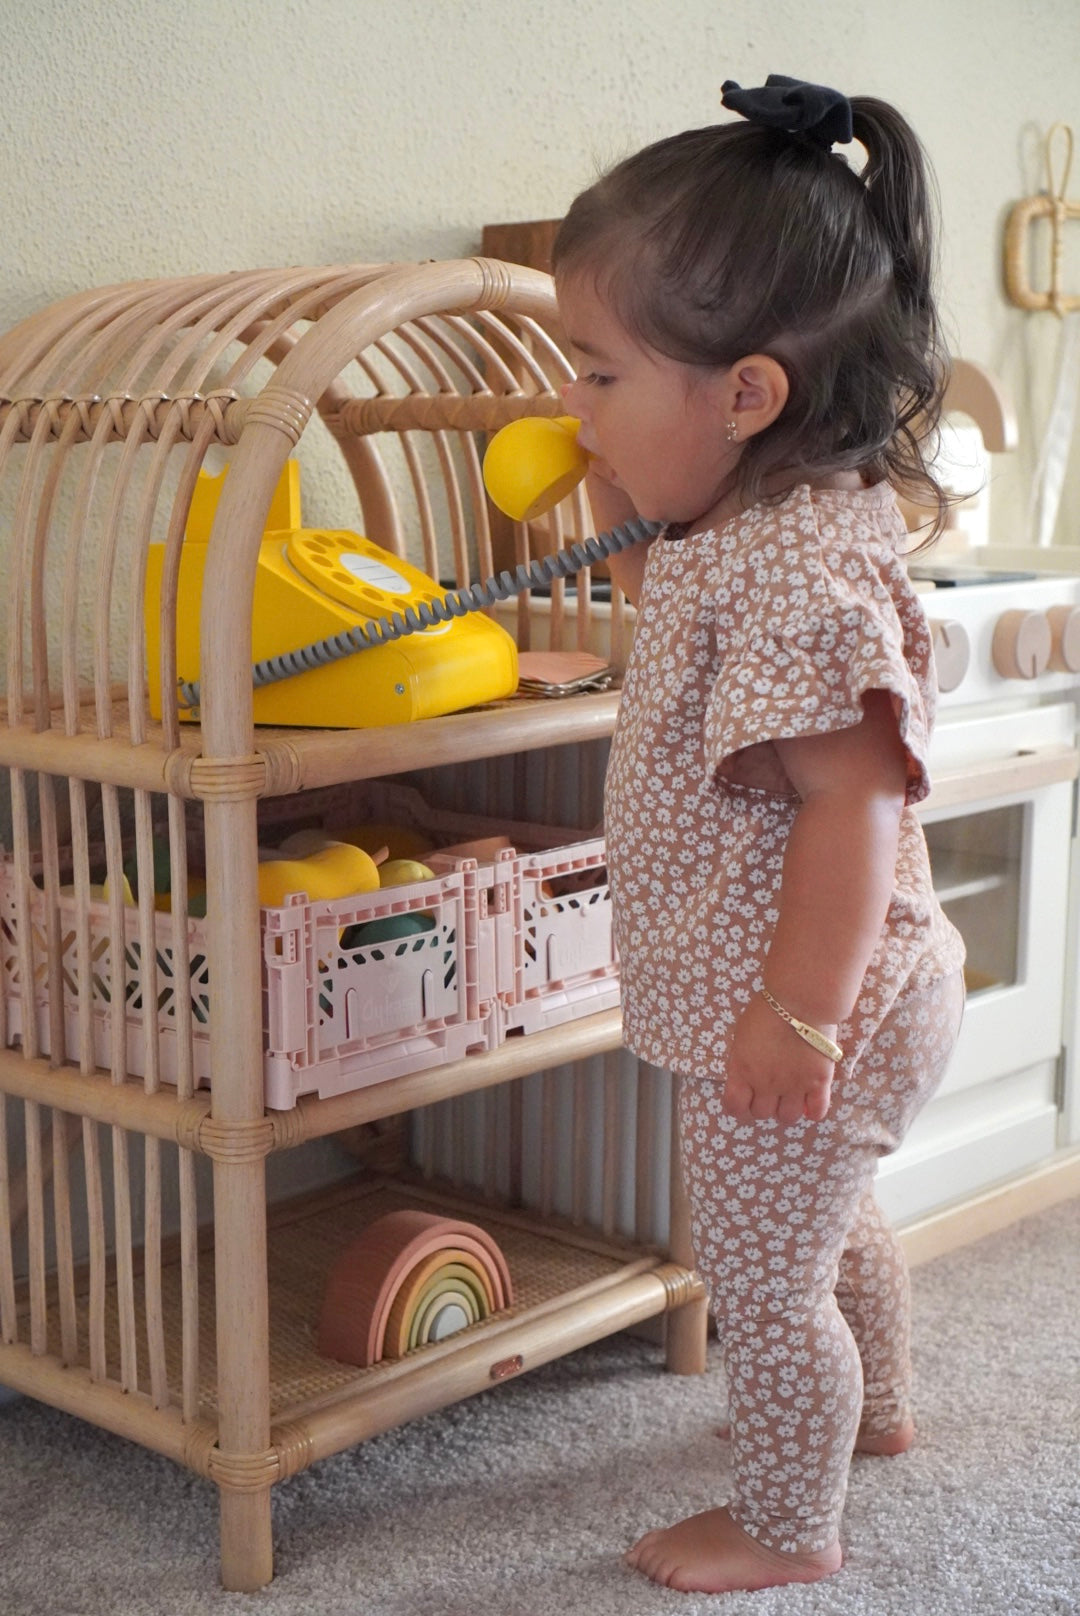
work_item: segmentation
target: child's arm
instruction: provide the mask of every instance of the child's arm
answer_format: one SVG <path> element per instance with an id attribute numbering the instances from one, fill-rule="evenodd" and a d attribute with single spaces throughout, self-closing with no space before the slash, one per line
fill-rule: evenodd
<path id="1" fill-rule="evenodd" d="M 864 697 L 864 719 L 857 725 L 825 735 L 774 742 L 777 752 L 801 802 L 785 851 L 778 922 L 764 969 L 765 988 L 794 1016 L 835 1040 L 836 1026 L 850 1014 L 883 924 L 893 889 L 901 810 L 905 801 L 906 759 L 889 694 L 876 689 Z M 724 1104 L 727 1111 L 741 1121 L 772 1117 L 786 1124 L 806 1116 L 820 1121 L 828 1111 L 834 1063 L 807 1044 L 760 996 L 755 996 L 737 1023 L 730 1054 Z"/>
<path id="2" fill-rule="evenodd" d="M 605 475 L 605 463 L 593 460 L 586 478 L 586 489 L 597 533 L 605 532 L 633 518 L 637 513 L 628 495 Z M 648 550 L 654 540 L 645 540 L 608 559 L 607 564 L 612 579 L 635 607 L 639 602 Z"/>

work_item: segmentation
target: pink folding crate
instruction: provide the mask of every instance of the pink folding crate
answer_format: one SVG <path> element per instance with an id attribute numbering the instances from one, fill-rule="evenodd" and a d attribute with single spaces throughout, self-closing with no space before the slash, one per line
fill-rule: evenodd
<path id="1" fill-rule="evenodd" d="M 499 1040 L 493 939 L 482 948 L 476 862 L 457 860 L 457 867 L 430 881 L 314 904 L 298 893 L 283 906 L 262 909 L 265 1094 L 268 1107 L 288 1110 L 303 1093 L 336 1094 L 430 1067 L 491 1047 Z M 143 1077 L 150 1066 L 145 1005 L 155 1005 L 158 1074 L 163 1082 L 176 1083 L 178 1038 L 190 1016 L 193 1079 L 204 1086 L 211 1080 L 209 1030 L 212 996 L 204 920 L 187 917 L 180 932 L 175 914 L 154 912 L 154 964 L 146 971 L 139 910 L 126 905 L 121 911 L 122 952 L 114 948 L 112 907 L 106 900 L 89 902 L 85 984 L 80 965 L 75 896 L 57 898 L 60 949 L 51 974 L 47 965 L 47 894 L 31 882 L 28 895 L 29 936 L 20 923 L 14 862 L 6 853 L 0 859 L 0 956 L 8 1045 L 25 1039 L 27 1014 L 34 1016 L 38 1049 L 44 1054 L 79 1060 L 86 1023 L 95 1064 Z M 52 1049 L 51 982 L 60 984 L 64 1049 Z"/>
<path id="2" fill-rule="evenodd" d="M 280 908 L 263 910 L 264 1022 L 267 1031 L 266 1102 L 271 1109 L 289 1109 L 302 1094 L 334 1095 L 462 1058 L 498 1043 L 493 952 L 481 946 L 476 862 L 464 861 L 460 867 L 429 880 L 334 901 L 308 902 L 301 895 Z"/>
<path id="3" fill-rule="evenodd" d="M 359 811 L 429 835 L 437 845 L 504 840 L 507 846 L 490 848 L 491 863 L 478 848 L 482 950 L 493 948 L 501 1038 L 534 1031 L 618 1006 L 620 998 L 618 957 L 614 944 L 604 838 L 581 836 L 580 830 L 470 814 L 432 807 L 418 790 L 393 781 L 366 781 L 342 796 L 326 800 L 327 825 L 344 824 Z M 437 851 L 421 855 L 432 868 L 443 868 L 445 855 Z"/>
<path id="4" fill-rule="evenodd" d="M 604 839 L 595 838 L 557 847 L 517 853 L 500 865 L 500 870 L 509 867 L 511 907 L 503 919 L 507 937 L 498 952 L 499 961 L 511 960 L 510 978 L 500 977 L 500 1013 L 503 1037 L 530 1033 L 617 1006 L 620 1001 L 619 963 L 614 939 Z M 543 837 L 543 827 L 529 827 L 534 836 Z"/>
<path id="5" fill-rule="evenodd" d="M 619 1005 L 619 965 L 614 943 L 604 841 L 575 829 L 465 813 L 431 806 L 419 790 L 396 781 L 371 780 L 307 795 L 294 805 L 283 799 L 268 804 L 264 835 L 280 837 L 293 827 L 298 812 L 331 835 L 350 832 L 363 822 L 388 824 L 427 836 L 433 848 L 418 855 L 437 872 L 458 868 L 462 857 L 440 851 L 448 845 L 475 852 L 478 863 L 477 916 L 479 955 L 493 962 L 500 1039 L 549 1027 Z"/>
<path id="6" fill-rule="evenodd" d="M 10 1046 L 27 1038 L 27 1016 L 34 1017 L 37 1045 L 42 1054 L 79 1061 L 86 1027 L 95 1065 L 144 1077 L 152 1060 L 146 1046 L 145 1003 L 156 1005 L 159 1075 L 164 1082 L 176 1083 L 178 1036 L 187 1017 L 191 1017 L 193 1077 L 201 1085 L 209 1082 L 209 979 L 204 922 L 187 916 L 180 932 L 176 915 L 158 912 L 154 916 L 154 964 L 146 965 L 138 910 L 126 905 L 120 915 L 121 948 L 115 946 L 112 907 L 105 899 L 88 902 L 85 967 L 80 957 L 76 897 L 64 892 L 57 897 L 58 952 L 49 969 L 47 894 L 33 881 L 27 889 L 27 926 L 21 921 L 15 864 L 11 855 L 0 851 L 0 959 L 6 1015 L 4 1042 Z M 51 983 L 60 986 L 63 1049 L 53 1049 Z"/>

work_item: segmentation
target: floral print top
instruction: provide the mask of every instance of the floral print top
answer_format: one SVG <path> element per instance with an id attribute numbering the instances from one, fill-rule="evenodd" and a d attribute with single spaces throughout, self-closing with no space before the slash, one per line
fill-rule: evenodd
<path id="1" fill-rule="evenodd" d="M 637 1056 L 664 1068 L 723 1075 L 725 1046 L 737 1016 L 762 984 L 762 968 L 774 930 L 785 843 L 800 804 L 771 744 L 775 739 L 829 732 L 861 721 L 863 692 L 888 690 L 908 757 L 907 805 L 903 809 L 893 897 L 854 1012 L 837 1036 L 851 1065 L 900 995 L 922 991 L 963 964 L 963 943 L 934 896 L 925 841 L 913 806 L 928 794 L 927 756 L 935 703 L 932 649 L 924 612 L 909 584 L 900 552 L 907 535 L 891 488 L 881 484 L 855 491 L 795 489 L 779 504 L 758 505 L 706 532 L 668 530 L 651 547 L 605 786 L 605 825 L 617 944 L 621 955 L 624 1041 Z"/>

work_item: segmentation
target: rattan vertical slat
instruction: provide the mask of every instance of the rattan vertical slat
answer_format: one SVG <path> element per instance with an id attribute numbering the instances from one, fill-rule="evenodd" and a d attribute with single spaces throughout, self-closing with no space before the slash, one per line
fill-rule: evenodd
<path id="1" fill-rule="evenodd" d="M 18 1339 L 14 1269 L 13 1232 L 14 1227 L 7 1097 L 0 1093 L 0 1340 L 9 1345 Z"/>
<path id="2" fill-rule="evenodd" d="M 90 1374 L 92 1379 L 99 1382 L 107 1379 L 108 1369 L 106 1346 L 105 1298 L 106 1282 L 106 1240 L 99 1126 L 89 1118 L 83 1118 L 83 1155 L 86 1185 L 87 1208 L 88 1278 L 88 1342 Z"/>
<path id="3" fill-rule="evenodd" d="M 35 978 L 34 930 L 31 923 L 30 892 L 32 882 L 28 802 L 27 797 L 27 771 L 21 768 L 11 768 L 9 776 L 11 800 L 12 833 L 17 872 L 15 898 L 17 931 L 17 964 L 20 981 L 26 991 Z M 35 1058 L 40 1052 L 36 1017 L 25 1017 L 22 1035 L 24 1048 L 28 1057 Z"/>
<path id="4" fill-rule="evenodd" d="M 114 1125 L 111 1130 L 111 1169 L 112 1173 L 117 1305 L 119 1317 L 120 1382 L 124 1391 L 130 1393 L 138 1390 L 138 1365 L 134 1269 L 132 1243 L 133 1234 L 129 1151 L 127 1129 Z"/>
<path id="5" fill-rule="evenodd" d="M 190 1150 L 180 1148 L 178 1163 L 180 1212 L 181 1354 L 181 1407 L 184 1421 L 189 1424 L 198 1417 L 200 1410 L 200 1370 L 199 1337 L 200 1326 L 197 1201 L 194 1156 Z"/>
<path id="6" fill-rule="evenodd" d="M 37 796 L 42 863 L 42 876 L 46 897 L 44 945 L 44 964 L 49 984 L 49 1046 L 53 1062 L 59 1065 L 64 1053 L 63 993 L 61 963 L 60 919 L 58 910 L 59 876 L 59 851 L 54 777 L 40 773 L 37 778 Z"/>
<path id="7" fill-rule="evenodd" d="M 78 1362 L 78 1337 L 72 1227 L 71 1188 L 69 1165 L 72 1150 L 80 1138 L 78 1119 L 54 1110 L 51 1134 L 54 1224 L 56 1251 L 56 1277 L 60 1326 L 60 1356 L 65 1365 Z"/>
<path id="8" fill-rule="evenodd" d="M 164 1407 L 170 1402 L 166 1364 L 164 1310 L 162 1296 L 162 1143 L 157 1138 L 149 1137 L 144 1140 L 145 1159 L 144 1168 L 145 1206 L 143 1239 L 146 1338 L 151 1396 L 155 1409 Z"/>
<path id="9" fill-rule="evenodd" d="M 88 1073 L 95 1069 L 93 1029 L 94 995 L 92 977 L 91 938 L 88 899 L 89 873 L 89 837 L 86 784 L 73 776 L 69 781 L 69 815 L 71 827 L 73 869 L 76 906 L 75 923 L 76 967 L 78 984 L 77 1003 L 77 1050 L 68 1050 L 69 1059 L 78 1059 L 80 1071 Z"/>
<path id="10" fill-rule="evenodd" d="M 42 1168 L 41 1107 L 28 1099 L 24 1104 L 24 1123 L 26 1154 L 26 1204 L 30 1309 L 30 1348 L 36 1354 L 45 1353 L 47 1346 L 44 1182 Z"/>
<path id="11" fill-rule="evenodd" d="M 636 1240 L 648 1240 L 651 1236 L 653 1202 L 655 1191 L 655 1159 L 653 1133 L 655 1097 L 655 1078 L 654 1069 L 640 1061 L 637 1065 L 635 1109 L 634 1227 Z"/>
<path id="12" fill-rule="evenodd" d="M 557 1116 L 558 1082 L 562 1074 L 560 1069 L 541 1072 L 539 1079 L 541 1094 L 539 1207 L 542 1216 L 550 1218 L 555 1206 L 555 1173 L 558 1144 L 556 1128 Z"/>
<path id="13" fill-rule="evenodd" d="M 619 1181 L 619 1160 L 621 1108 L 619 1102 L 619 1091 L 621 1078 L 619 1052 L 613 1051 L 600 1057 L 603 1071 L 603 1140 L 602 1167 L 603 1201 L 600 1225 L 605 1234 L 614 1234 L 618 1216 L 617 1193 Z"/>

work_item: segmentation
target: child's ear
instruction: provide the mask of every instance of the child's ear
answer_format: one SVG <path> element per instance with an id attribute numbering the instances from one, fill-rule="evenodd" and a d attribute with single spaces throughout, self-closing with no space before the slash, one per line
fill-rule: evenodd
<path id="1" fill-rule="evenodd" d="M 727 373 L 731 391 L 731 417 L 737 427 L 737 440 L 742 441 L 764 430 L 776 420 L 786 405 L 789 394 L 789 381 L 784 367 L 772 355 L 752 354 L 736 362 Z"/>

